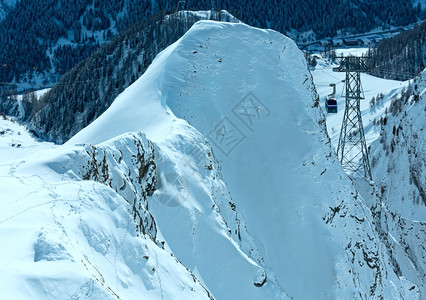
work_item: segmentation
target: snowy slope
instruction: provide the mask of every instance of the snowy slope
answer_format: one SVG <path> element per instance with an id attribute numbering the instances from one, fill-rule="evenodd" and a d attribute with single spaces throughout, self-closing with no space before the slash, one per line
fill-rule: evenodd
<path id="1" fill-rule="evenodd" d="M 381 295 L 398 298 L 411 287 L 411 283 L 399 279 L 391 270 L 386 251 L 382 247 L 370 213 L 335 159 L 325 128 L 324 120 L 303 55 L 292 41 L 275 32 L 256 29 L 242 24 L 230 24 L 205 21 L 198 23 L 180 40 L 161 53 L 142 77 L 120 95 L 104 114 L 67 143 L 99 143 L 129 131 L 143 131 L 154 144 L 159 153 L 156 157 L 160 186 L 148 200 L 153 215 L 169 249 L 205 284 L 215 297 L 222 299 L 245 298 L 263 299 L 264 289 L 284 290 L 287 295 L 296 299 L 330 299 L 377 298 Z M 230 266 L 230 255 L 217 236 L 222 234 L 211 221 L 205 221 L 209 214 L 206 194 L 217 188 L 213 181 L 221 177 L 210 177 L 210 182 L 206 183 L 206 171 L 215 168 L 214 156 L 218 160 L 224 184 L 222 195 L 226 195 L 227 187 L 234 203 L 229 205 L 245 219 L 249 236 L 241 239 L 240 250 L 250 258 L 257 257 L 258 271 L 253 270 L 241 271 L 245 266 L 244 259 L 239 259 L 237 264 Z M 253 276 L 258 273 L 267 275 L 266 285 L 261 288 L 246 289 L 248 279 L 244 276 L 235 282 L 235 277 L 244 274 L 256 281 L 264 275 Z M 223 213 L 225 201 L 217 201 L 212 207 L 218 213 Z M 231 242 L 238 242 L 239 236 L 231 230 Z M 254 248 L 244 246 L 252 237 Z M 167 200 L 177 192 L 172 204 Z M 232 220 L 222 215 L 226 225 Z M 199 132 L 208 139 L 209 143 L 200 137 Z M 215 156 L 208 153 L 211 145 Z M 203 148 L 201 160 L 197 154 Z M 195 233 L 193 238 L 187 231 Z"/>
<path id="2" fill-rule="evenodd" d="M 372 152 L 373 168 L 377 183 L 384 185 L 384 196 L 388 201 L 389 208 L 393 211 L 398 211 L 404 218 L 422 221 L 426 221 L 426 168 L 425 164 L 426 152 L 425 116 L 426 88 L 426 84 L 424 80 L 425 73 L 423 73 L 412 82 L 409 90 L 413 93 L 401 99 L 396 100 L 402 103 L 400 110 L 388 114 L 386 124 L 379 126 L 380 130 L 380 138 L 376 140 L 372 146 Z M 394 111 L 391 107 L 390 111 Z"/>
<path id="3" fill-rule="evenodd" d="M 0 285 L 3 299 L 138 299 L 209 299 L 209 293 L 183 265 L 151 237 L 157 233 L 147 225 L 151 217 L 142 206 L 134 208 L 125 197 L 133 193 L 124 188 L 119 194 L 113 189 L 115 181 L 104 184 L 95 174 L 105 175 L 105 167 L 116 174 L 125 168 L 128 180 L 135 180 L 140 173 L 132 158 L 145 148 L 147 161 L 152 156 L 144 136 L 126 136 L 96 148 L 90 146 L 67 148 L 36 142 L 18 125 L 7 120 L 0 120 L 0 128 L 7 133 L 0 135 L 1 212 L 0 217 L 0 233 L 2 237 Z M 122 157 L 120 163 L 113 159 L 115 153 L 121 153 Z M 103 159 L 98 166 L 96 160 L 101 154 Z M 135 213 L 143 217 L 136 223 Z M 145 234 L 141 234 L 142 227 L 146 228 Z M 146 179 L 153 177 L 147 173 Z M 122 175 L 116 178 L 126 178 Z"/>
<path id="4" fill-rule="evenodd" d="M 406 96 L 396 100 L 400 103 L 400 109 L 390 109 L 393 113 L 387 115 L 387 123 L 381 126 L 380 138 L 371 145 L 372 153 L 372 172 L 376 182 L 373 190 L 361 186 L 365 192 L 371 193 L 372 203 L 372 210 L 382 233 L 383 240 L 392 257 L 393 267 L 395 271 L 417 285 L 423 297 L 426 293 L 426 261 L 425 257 L 426 223 L 426 168 L 425 121 L 426 85 L 424 79 L 425 74 L 423 72 L 411 85 Z"/>
<path id="5" fill-rule="evenodd" d="M 403 147 L 396 147 L 391 144 L 395 143 L 399 143 L 402 138 L 391 136 L 388 145 L 384 144 L 385 149 L 378 148 L 374 153 L 377 165 L 375 166 L 378 183 L 382 180 L 386 181 L 387 195 L 393 195 L 389 198 L 394 200 L 388 204 L 396 209 L 406 218 L 422 221 L 424 221 L 426 215 L 425 198 L 425 187 L 424 160 L 425 156 L 424 149 L 424 134 L 422 128 L 413 126 L 416 130 L 413 130 L 410 142 L 406 142 L 404 146 L 408 146 L 408 150 Z M 400 120 L 400 123 L 392 122 L 388 133 L 391 133 L 393 126 L 400 132 L 405 125 Z M 416 115 L 413 111 L 411 117 L 418 118 L 417 120 L 422 120 L 422 111 L 418 111 Z M 397 185 L 392 184 L 402 177 L 404 180 L 404 185 L 399 184 Z M 394 148 L 400 148 L 398 152 L 390 154 Z M 388 157 L 381 157 L 380 153 L 386 153 Z M 409 168 L 401 168 L 400 165 L 409 166 Z M 405 127 L 410 129 L 413 127 Z"/>
<path id="6" fill-rule="evenodd" d="M 1 158 L 0 160 L 2 163 L 16 160 L 29 154 L 36 153 L 41 150 L 48 148 L 56 148 L 54 144 L 50 143 L 42 143 L 37 142 L 31 134 L 29 134 L 28 130 L 29 129 L 15 121 L 16 120 L 12 118 L 4 117 L 0 116 L 0 146 Z"/>
<path id="7" fill-rule="evenodd" d="M 244 296 L 259 298 L 281 298 L 285 295 L 280 290 L 274 291 L 274 275 L 268 273 L 270 283 L 261 290 L 254 285 L 264 285 L 266 272 L 242 252 L 238 247 L 253 247 L 244 228 L 245 223 L 239 219 L 232 207 L 225 185 L 220 179 L 214 164 L 193 178 L 197 186 L 185 185 L 200 202 L 185 198 L 185 207 L 176 207 L 175 202 L 186 196 L 179 189 L 178 181 L 165 185 L 177 175 L 173 165 L 177 159 L 166 158 L 161 151 L 157 152 L 149 141 L 141 134 L 127 134 L 97 146 L 85 146 L 61 147 L 38 144 L 40 151 L 28 151 L 34 153 L 20 156 L 21 160 L 4 162 L 1 167 L 3 194 L 1 228 L 5 235 L 15 235 L 13 247 L 1 253 L 8 265 L 4 267 L 5 289 L 11 294 L 16 293 L 16 285 L 28 285 L 18 296 L 23 299 L 27 298 L 50 299 L 60 294 L 81 299 L 84 292 L 90 299 L 103 299 L 110 294 L 126 299 L 134 299 L 137 294 L 146 297 L 170 299 L 199 299 L 210 296 L 194 274 L 183 267 L 170 251 L 164 251 L 164 237 L 157 230 L 156 221 L 148 209 L 147 199 L 155 188 L 158 203 L 150 203 L 167 207 L 169 214 L 156 219 L 162 222 L 161 230 L 167 225 L 175 230 L 180 227 L 186 230 L 175 238 L 168 237 L 166 248 L 172 247 L 182 260 L 188 255 L 198 263 L 196 273 L 205 272 L 203 280 L 209 282 L 219 298 Z M 239 236 L 238 243 L 230 239 L 230 230 Z M 250 255 L 255 259 L 261 260 L 253 248 Z M 6 131 L 12 134 L 11 124 L 5 122 Z M 5 145 L 2 149 L 2 153 L 12 150 L 11 146 Z M 206 181 L 205 187 L 198 182 L 199 175 Z M 34 278 L 38 284 L 28 284 L 28 277 Z M 72 284 L 66 291 L 57 285 Z M 15 136 L 5 136 L 3 141 L 14 140 Z M 212 273 L 212 260 L 219 262 Z M 41 270 L 39 261 L 56 262 L 44 264 Z M 158 164 L 154 162 L 154 155 L 160 155 Z M 157 167 L 164 173 L 157 177 L 156 171 Z M 192 238 L 194 250 L 188 253 Z M 221 201 L 221 212 L 214 200 Z M 26 249 L 25 255 L 14 249 Z M 182 219 L 182 214 L 193 214 Z M 19 233 L 14 229 L 24 227 Z M 182 245 L 182 238 L 189 242 Z M 57 283 L 51 282 L 58 276 Z M 16 264 L 23 265 L 16 270 Z M 208 243 L 212 249 L 205 248 Z M 68 273 L 63 274 L 64 267 Z"/>
<path id="8" fill-rule="evenodd" d="M 424 247 L 426 228 L 426 214 L 424 198 L 425 174 L 424 163 L 425 159 L 424 130 L 425 119 L 424 108 L 424 96 L 425 84 L 422 76 L 409 82 L 401 82 L 390 80 L 385 80 L 367 75 L 362 75 L 362 81 L 365 91 L 365 100 L 361 102 L 361 109 L 367 144 L 370 148 L 370 160 L 374 185 L 369 185 L 363 180 L 356 180 L 356 186 L 366 201 L 372 212 L 380 237 L 390 258 L 392 269 L 403 280 L 408 280 L 416 284 L 405 290 L 400 291 L 401 297 L 409 299 L 423 297 L 426 293 Z M 344 96 L 340 93 L 343 83 L 337 81 L 344 78 L 341 74 L 332 72 L 333 65 L 322 59 L 313 71 L 314 80 L 321 96 L 322 102 L 331 91 L 329 83 L 338 83 L 336 96 L 339 106 L 339 114 L 327 114 L 327 125 L 332 138 L 333 145 L 337 148 L 338 136 L 344 110 Z M 379 93 L 383 93 L 383 99 L 377 100 L 374 105 L 370 107 L 370 98 L 376 97 Z M 347 49 L 344 54 L 350 54 L 361 55 L 362 49 Z M 416 95 L 422 95 L 415 100 Z"/>

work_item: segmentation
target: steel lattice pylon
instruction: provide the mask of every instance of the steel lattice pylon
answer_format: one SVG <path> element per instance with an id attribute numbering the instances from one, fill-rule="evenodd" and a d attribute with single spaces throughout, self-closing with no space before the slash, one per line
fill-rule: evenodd
<path id="1" fill-rule="evenodd" d="M 371 171 L 368 155 L 360 109 L 360 100 L 365 98 L 362 95 L 361 76 L 361 72 L 368 72 L 372 70 L 366 64 L 365 57 L 359 57 L 349 56 L 347 57 L 340 57 L 340 66 L 332 69 L 334 72 L 346 72 L 345 86 L 346 90 L 346 106 L 339 139 L 337 151 L 337 156 L 345 172 L 352 176 L 360 176 L 372 180 Z"/>

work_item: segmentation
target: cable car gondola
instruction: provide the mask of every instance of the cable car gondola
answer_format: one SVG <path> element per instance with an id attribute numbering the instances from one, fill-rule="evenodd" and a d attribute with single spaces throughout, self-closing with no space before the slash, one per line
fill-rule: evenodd
<path id="1" fill-rule="evenodd" d="M 337 101 L 335 97 L 336 89 L 336 85 L 334 84 L 330 84 L 331 87 L 333 87 L 333 92 L 326 97 L 325 102 L 325 108 L 328 114 L 329 113 L 337 113 L 338 109 L 337 108 Z"/>

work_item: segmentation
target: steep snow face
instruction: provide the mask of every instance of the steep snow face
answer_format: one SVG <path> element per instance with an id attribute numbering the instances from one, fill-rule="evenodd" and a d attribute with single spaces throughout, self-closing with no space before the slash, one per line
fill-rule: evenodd
<path id="1" fill-rule="evenodd" d="M 392 258 L 392 267 L 399 276 L 403 276 L 414 284 L 405 297 L 410 298 L 426 296 L 426 261 L 425 257 L 426 223 L 426 165 L 426 146 L 425 121 L 426 86 L 423 73 L 412 83 L 403 96 L 391 105 L 391 113 L 386 116 L 386 121 L 381 126 L 380 138 L 371 145 L 372 169 L 373 177 L 376 183 L 373 189 L 364 189 L 364 193 L 370 193 L 369 197 L 372 199 L 371 206 L 383 240 Z"/>
<path id="2" fill-rule="evenodd" d="M 426 167 L 425 163 L 426 153 L 425 112 L 426 92 L 426 85 L 424 81 L 424 77 L 426 73 L 422 73 L 411 85 L 407 90 L 406 96 L 396 99 L 399 109 L 390 108 L 390 113 L 386 117 L 386 124 L 382 124 L 381 128 L 380 137 L 372 146 L 373 151 L 372 156 L 372 163 L 376 182 L 383 185 L 383 190 L 381 193 L 392 211 L 398 211 L 404 218 L 422 221 L 426 221 Z"/>
<path id="3" fill-rule="evenodd" d="M 293 41 L 274 31 L 256 29 L 245 25 L 203 21 L 196 24 L 184 37 L 161 53 L 142 77 L 120 95 L 104 114 L 67 143 L 99 143 L 127 131 L 143 131 L 160 152 L 156 157 L 160 184 L 151 197 L 150 209 L 169 250 L 203 282 L 215 297 L 222 299 L 244 298 L 265 299 L 264 293 L 278 297 L 288 296 L 298 299 L 362 298 L 397 297 L 409 283 L 401 283 L 394 273 L 388 271 L 387 254 L 381 247 L 370 213 L 335 159 L 325 128 L 325 121 L 303 56 Z M 248 229 L 242 238 L 239 231 L 242 227 Z M 224 235 L 226 227 L 235 229 Z M 241 257 L 234 253 L 241 250 Z M 231 247 L 228 240 L 238 248 Z"/>

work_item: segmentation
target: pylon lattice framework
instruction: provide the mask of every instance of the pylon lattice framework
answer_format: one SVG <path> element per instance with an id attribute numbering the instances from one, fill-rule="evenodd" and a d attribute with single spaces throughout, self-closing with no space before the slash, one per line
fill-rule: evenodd
<path id="1" fill-rule="evenodd" d="M 337 151 L 337 156 L 343 168 L 351 177 L 356 176 L 360 176 L 372 180 L 371 172 L 362 121 L 360 106 L 360 100 L 365 98 L 362 95 L 361 76 L 361 72 L 369 72 L 372 70 L 367 66 L 365 61 L 366 57 L 359 57 L 349 56 L 340 58 L 340 66 L 332 69 L 335 72 L 346 72 L 345 84 L 346 92 L 346 106 L 339 139 Z"/>

